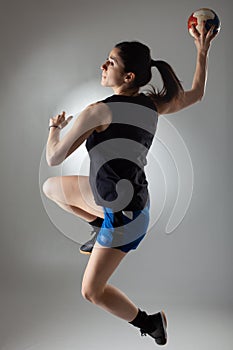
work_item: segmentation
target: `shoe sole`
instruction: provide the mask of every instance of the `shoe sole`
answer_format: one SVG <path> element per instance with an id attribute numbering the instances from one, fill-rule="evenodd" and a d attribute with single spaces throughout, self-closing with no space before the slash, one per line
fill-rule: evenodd
<path id="1" fill-rule="evenodd" d="M 85 252 L 79 249 L 79 252 L 84 255 L 91 255 L 91 253 L 89 252 Z"/>
<path id="2" fill-rule="evenodd" d="M 162 310 L 160 313 L 160 314 L 162 321 L 162 322 L 164 333 L 165 342 L 162 344 L 160 344 L 156 342 L 158 345 L 163 346 L 167 344 L 167 330 L 166 332 L 167 326 L 167 319 L 164 311 Z"/>
<path id="3" fill-rule="evenodd" d="M 164 327 L 167 328 L 167 319 L 164 311 L 162 309 L 161 313 L 160 313 L 162 318 L 163 324 Z"/>

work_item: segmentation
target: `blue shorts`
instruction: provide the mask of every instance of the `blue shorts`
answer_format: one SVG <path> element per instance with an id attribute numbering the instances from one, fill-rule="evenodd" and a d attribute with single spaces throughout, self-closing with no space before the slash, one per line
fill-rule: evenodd
<path id="1" fill-rule="evenodd" d="M 124 252 L 129 252 L 129 251 L 137 248 L 139 244 L 146 235 L 149 222 L 149 200 L 147 204 L 142 210 L 132 211 L 124 211 L 114 212 L 109 208 L 104 208 L 104 220 L 101 228 L 99 232 L 97 237 L 97 241 L 101 246 L 114 248 L 119 249 Z"/>

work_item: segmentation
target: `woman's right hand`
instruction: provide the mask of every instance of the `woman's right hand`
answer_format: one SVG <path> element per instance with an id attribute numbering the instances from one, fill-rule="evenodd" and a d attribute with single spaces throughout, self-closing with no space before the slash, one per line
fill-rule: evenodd
<path id="1" fill-rule="evenodd" d="M 58 126 L 59 129 L 61 129 L 65 127 L 70 121 L 73 117 L 74 116 L 69 116 L 66 120 L 65 116 L 65 112 L 63 111 L 62 113 L 57 115 L 54 117 L 50 118 L 49 124 L 50 126 L 55 125 L 53 126 Z"/>

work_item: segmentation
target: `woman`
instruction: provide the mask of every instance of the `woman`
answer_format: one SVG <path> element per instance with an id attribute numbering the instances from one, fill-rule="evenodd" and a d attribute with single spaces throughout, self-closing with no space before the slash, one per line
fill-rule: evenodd
<path id="1" fill-rule="evenodd" d="M 140 309 L 124 294 L 118 289 L 107 283 L 110 277 L 127 253 L 137 247 L 146 233 L 149 217 L 149 198 L 144 170 L 146 155 L 154 137 L 158 115 L 176 112 L 202 99 L 205 89 L 207 65 L 207 58 L 210 44 L 215 35 L 212 27 L 207 33 L 203 24 L 200 34 L 193 25 L 194 38 L 197 51 L 196 69 L 194 74 L 192 88 L 188 91 L 184 91 L 172 68 L 165 62 L 151 60 L 149 47 L 137 42 L 123 42 L 114 47 L 105 63 L 101 66 L 102 72 L 102 85 L 113 89 L 114 95 L 103 101 L 90 105 L 80 114 L 70 131 L 60 141 L 59 136 L 60 130 L 68 124 L 72 117 L 65 118 L 65 112 L 50 119 L 49 134 L 46 151 L 47 162 L 51 166 L 60 164 L 86 140 L 86 146 L 91 159 L 90 177 L 82 176 L 65 176 L 48 178 L 43 186 L 44 194 L 65 210 L 78 216 L 91 224 L 96 233 L 94 237 L 80 248 L 81 253 L 89 253 L 90 257 L 84 274 L 82 286 L 82 295 L 86 299 L 118 317 L 141 329 L 141 334 L 151 336 L 157 344 L 164 345 L 167 341 L 167 320 L 163 311 L 150 315 Z M 162 90 L 158 92 L 154 89 L 146 94 L 139 93 L 139 89 L 149 83 L 151 79 L 151 68 L 156 66 L 161 75 L 164 85 Z M 134 114 L 143 109 L 146 118 L 136 119 L 132 124 L 130 115 L 132 109 Z M 105 146 L 100 148 L 103 141 Z M 141 119 L 145 120 L 141 126 Z"/>

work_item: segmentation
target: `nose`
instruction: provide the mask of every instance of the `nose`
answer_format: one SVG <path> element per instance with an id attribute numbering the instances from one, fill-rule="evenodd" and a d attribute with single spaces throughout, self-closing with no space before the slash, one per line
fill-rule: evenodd
<path id="1" fill-rule="evenodd" d="M 102 70 L 107 70 L 109 64 L 109 60 L 106 60 L 105 63 L 102 64 L 101 67 Z"/>

